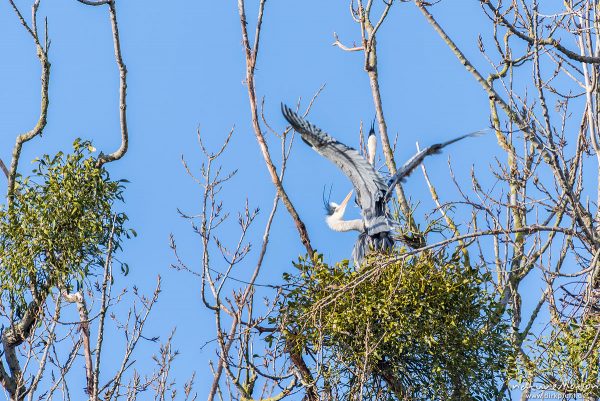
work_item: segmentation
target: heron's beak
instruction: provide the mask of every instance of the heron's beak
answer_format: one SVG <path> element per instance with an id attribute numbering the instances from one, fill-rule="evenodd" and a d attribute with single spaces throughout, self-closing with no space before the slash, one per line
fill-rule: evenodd
<path id="1" fill-rule="evenodd" d="M 338 209 L 342 211 L 342 213 L 344 212 L 347 205 L 353 193 L 351 190 L 341 203 L 338 208 Z"/>

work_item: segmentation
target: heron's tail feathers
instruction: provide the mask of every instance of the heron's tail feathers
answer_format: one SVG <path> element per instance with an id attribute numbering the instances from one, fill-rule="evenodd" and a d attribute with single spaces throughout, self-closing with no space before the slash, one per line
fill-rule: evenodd
<path id="1" fill-rule="evenodd" d="M 359 236 L 354 247 L 352 256 L 356 266 L 360 266 L 366 255 L 372 252 L 383 253 L 388 253 L 392 251 L 394 246 L 394 239 L 389 231 L 379 233 L 373 236 L 368 235 L 367 232 L 362 232 Z"/>

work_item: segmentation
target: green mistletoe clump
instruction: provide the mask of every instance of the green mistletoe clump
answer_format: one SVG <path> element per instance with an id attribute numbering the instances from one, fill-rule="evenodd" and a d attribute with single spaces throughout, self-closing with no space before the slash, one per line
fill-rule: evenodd
<path id="1" fill-rule="evenodd" d="M 486 288 L 490 286 L 490 277 L 454 258 L 439 254 L 423 253 L 416 255 L 405 255 L 401 251 L 393 255 L 372 257 L 358 270 L 350 268 L 347 261 L 329 267 L 319 256 L 311 260 L 301 259 L 296 265 L 300 274 L 284 276 L 291 288 L 282 304 L 279 325 L 284 328 L 286 346 L 311 355 L 321 355 L 323 370 L 319 373 L 325 382 L 338 382 L 338 388 L 346 388 L 338 398 L 348 399 L 359 390 L 366 399 L 459 400 L 496 399 L 497 390 L 502 383 L 509 351 L 506 325 L 498 317 L 501 309 L 496 299 Z"/>
<path id="2" fill-rule="evenodd" d="M 36 166 L 29 177 L 18 176 L 14 192 L 7 203 L 0 211 L 0 290 L 2 298 L 22 304 L 28 292 L 46 292 L 57 286 L 69 286 L 82 283 L 95 266 L 102 265 L 110 244 L 114 250 L 120 249 L 120 240 L 123 234 L 128 235 L 123 226 L 128 217 L 124 214 L 115 212 L 115 203 L 122 200 L 123 184 L 119 181 L 112 181 L 104 167 L 97 167 L 97 160 L 90 155 L 94 149 L 90 142 L 77 140 L 73 143 L 73 152 L 69 154 L 59 153 L 54 156 L 45 155 L 34 161 Z"/>

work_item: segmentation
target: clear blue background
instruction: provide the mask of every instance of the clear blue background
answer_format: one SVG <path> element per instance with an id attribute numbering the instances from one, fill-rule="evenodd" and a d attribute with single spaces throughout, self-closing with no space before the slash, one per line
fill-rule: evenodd
<path id="1" fill-rule="evenodd" d="M 231 244 L 237 239 L 235 211 L 242 211 L 245 200 L 262 211 L 250 238 L 258 245 L 236 277 L 246 277 L 256 260 L 256 253 L 274 192 L 251 127 L 237 4 L 232 1 L 118 1 L 117 6 L 123 56 L 128 69 L 128 111 L 130 149 L 124 159 L 108 166 L 113 178 L 128 178 L 125 209 L 140 236 L 128 242 L 119 258 L 131 266 L 129 277 L 117 276 L 116 287 L 136 285 L 146 293 L 152 291 L 158 273 L 164 278 L 162 295 L 145 335 L 165 337 L 176 326 L 175 344 L 181 353 L 174 365 L 180 382 L 196 369 L 199 397 L 205 397 L 211 377 L 207 361 L 215 358 L 214 348 L 201 346 L 215 337 L 213 318 L 200 304 L 200 282 L 168 267 L 176 261 L 168 245 L 169 234 L 173 232 L 183 259 L 195 270 L 200 266 L 200 242 L 188 223 L 177 215 L 177 208 L 191 214 L 199 213 L 201 190 L 186 173 L 181 163 L 182 154 L 197 174 L 203 159 L 195 138 L 198 125 L 206 143 L 216 149 L 234 124 L 234 138 L 222 161 L 228 171 L 239 168 L 239 172 L 222 193 L 225 208 L 235 216 L 219 235 Z M 282 101 L 293 105 L 300 96 L 307 101 L 323 83 L 326 87 L 314 106 L 309 119 L 348 145 L 357 146 L 359 121 L 370 122 L 375 114 L 362 54 L 344 52 L 332 46 L 334 31 L 347 46 L 360 41 L 359 27 L 352 21 L 346 1 L 268 1 L 255 80 L 259 97 L 265 96 L 265 113 L 271 126 L 282 131 L 285 125 L 278 108 Z M 458 62 L 412 3 L 397 3 L 379 34 L 379 69 L 384 107 L 390 136 L 399 135 L 398 163 L 414 154 L 416 140 L 423 146 L 490 125 L 487 96 Z M 118 81 L 107 7 L 88 7 L 73 1 L 42 1 L 40 17 L 47 16 L 51 40 L 50 60 L 52 64 L 48 123 L 43 136 L 25 145 L 19 172 L 30 171 L 29 161 L 42 154 L 68 149 L 76 137 L 92 139 L 97 149 L 109 153 L 119 146 Z M 32 42 L 6 1 L 0 4 L 0 157 L 8 164 L 16 135 L 32 127 L 39 114 L 39 65 Z M 351 186 L 335 167 L 296 140 L 284 185 L 308 228 L 314 246 L 332 262 L 349 256 L 356 235 L 329 232 L 324 222 L 320 196 L 324 185 L 333 184 L 333 200 L 341 200 Z M 447 170 L 447 156 L 451 157 L 459 178 L 468 179 L 471 166 L 487 177 L 492 157 L 499 152 L 492 135 L 452 146 L 445 155 L 427 160 L 428 171 L 444 200 L 456 199 Z M 476 65 L 490 71 L 477 49 L 477 33 L 489 35 L 491 26 L 475 1 L 444 2 L 431 10 Z M 272 231 L 271 242 L 259 282 L 276 282 L 303 250 L 291 219 L 281 206 Z M 406 191 L 419 206 L 418 221 L 434 208 L 421 173 L 417 171 L 406 184 Z M 137 363 L 145 363 L 158 346 L 151 344 L 141 347 Z M 249 0 L 246 11 L 252 35 L 258 4 Z M 105 345 L 116 354 L 123 349 L 123 338 L 110 337 Z M 279 140 L 267 133 L 273 154 L 279 156 Z M 17 1 L 23 13 L 29 18 L 30 2 Z M 214 268 L 221 267 L 217 256 Z"/>

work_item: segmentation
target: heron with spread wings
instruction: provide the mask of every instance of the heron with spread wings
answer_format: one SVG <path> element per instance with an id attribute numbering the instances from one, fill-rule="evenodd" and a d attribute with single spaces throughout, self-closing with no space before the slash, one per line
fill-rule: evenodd
<path id="1" fill-rule="evenodd" d="M 399 182 L 403 182 L 422 162 L 427 156 L 440 153 L 443 148 L 464 138 L 480 135 L 484 131 L 479 131 L 460 136 L 446 142 L 432 145 L 418 152 L 401 167 L 387 182 L 374 167 L 376 141 L 373 125 L 367 141 L 368 153 L 368 161 L 355 149 L 343 144 L 300 116 L 288 107 L 282 104 L 282 113 L 293 129 L 301 135 L 302 140 L 317 152 L 337 165 L 352 183 L 356 194 L 356 201 L 361 210 L 362 219 L 344 220 L 344 213 L 353 191 L 348 194 L 340 204 L 330 203 L 325 204 L 327 213 L 326 222 L 332 230 L 341 232 L 350 231 L 356 231 L 360 233 L 354 247 L 352 256 L 355 263 L 358 267 L 369 251 L 388 252 L 392 250 L 396 239 L 395 232 L 396 224 L 390 219 L 387 204 L 393 193 L 393 189 Z"/>

